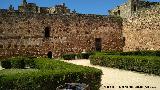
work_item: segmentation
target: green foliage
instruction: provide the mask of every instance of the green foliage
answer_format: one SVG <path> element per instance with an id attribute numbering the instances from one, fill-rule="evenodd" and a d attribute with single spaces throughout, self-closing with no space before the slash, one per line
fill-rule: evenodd
<path id="1" fill-rule="evenodd" d="M 160 51 L 132 51 L 128 52 L 103 52 L 99 54 L 111 55 L 115 55 L 128 56 L 160 56 Z M 96 52 L 96 54 L 97 54 L 97 53 Z"/>
<path id="2" fill-rule="evenodd" d="M 3 68 L 9 69 L 13 66 L 11 66 L 11 62 L 8 60 L 4 61 L 1 61 L 1 64 Z"/>
<path id="3" fill-rule="evenodd" d="M 110 55 L 99 54 L 95 55 L 92 55 L 90 58 L 90 60 L 91 64 L 95 65 L 99 65 L 109 67 L 122 69 L 134 71 L 140 72 L 144 72 L 146 73 L 160 75 L 160 57 L 152 56 L 120 56 Z"/>
<path id="4" fill-rule="evenodd" d="M 86 53 L 81 53 L 76 55 L 78 59 L 89 59 L 89 56 L 94 54 L 94 52 L 90 52 Z"/>
<path id="5" fill-rule="evenodd" d="M 14 68 L 23 69 L 27 66 L 31 68 L 34 68 L 35 64 L 34 66 L 34 62 L 33 58 L 29 57 L 25 57 L 19 56 L 17 57 L 9 58 L 2 61 L 1 63 L 3 68 L 10 69 L 10 68 Z"/>
<path id="6" fill-rule="evenodd" d="M 34 63 L 32 61 L 32 66 L 35 68 L 29 69 L 7 69 L 0 71 L 0 90 L 55 90 L 56 88 L 57 87 L 66 83 L 84 83 L 88 85 L 89 85 L 90 89 L 93 90 L 98 90 L 100 86 L 102 71 L 98 69 L 94 68 L 81 66 L 67 63 L 62 61 L 45 58 L 35 58 L 33 59 Z M 25 61 L 24 58 L 23 60 Z"/>
<path id="7" fill-rule="evenodd" d="M 65 54 L 62 56 L 64 60 L 74 60 L 76 55 L 77 54 Z"/>
<path id="8" fill-rule="evenodd" d="M 23 69 L 25 68 L 25 63 L 24 59 L 19 59 L 19 58 L 16 60 L 10 60 L 11 62 L 12 68 L 16 68 Z"/>
<path id="9" fill-rule="evenodd" d="M 160 51 L 135 51 L 131 52 L 123 52 L 119 54 L 121 55 L 133 55 L 146 56 L 160 56 Z"/>
<path id="10" fill-rule="evenodd" d="M 88 53 L 84 53 L 74 54 L 65 54 L 62 56 L 64 60 L 74 60 L 76 56 L 78 59 L 89 59 L 89 56 L 94 54 L 96 52 L 86 52 Z"/>

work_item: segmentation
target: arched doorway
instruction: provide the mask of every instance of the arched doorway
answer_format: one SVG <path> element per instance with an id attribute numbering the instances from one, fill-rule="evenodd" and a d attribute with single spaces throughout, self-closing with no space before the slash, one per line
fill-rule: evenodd
<path id="1" fill-rule="evenodd" d="M 49 59 L 50 58 L 51 60 L 52 56 L 52 52 L 50 50 L 47 55 Z"/>

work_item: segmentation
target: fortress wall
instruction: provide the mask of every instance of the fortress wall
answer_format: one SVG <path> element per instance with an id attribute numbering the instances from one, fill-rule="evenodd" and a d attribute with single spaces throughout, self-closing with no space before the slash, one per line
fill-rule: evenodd
<path id="1" fill-rule="evenodd" d="M 139 11 L 133 15 L 133 17 L 129 19 L 124 21 L 123 24 L 123 35 L 125 38 L 125 44 L 124 51 L 147 50 L 160 50 L 160 19 L 160 6 L 156 6 L 151 8 L 146 9 L 144 8 Z"/>
<path id="2" fill-rule="evenodd" d="M 108 16 L 88 15 L 72 14 L 74 15 L 58 15 L 54 14 L 52 15 L 25 13 L 0 13 L 0 55 L 3 56 L 15 54 L 25 54 L 23 53 L 35 55 L 37 54 L 42 55 L 46 55 L 50 50 L 53 54 L 53 56 L 61 56 L 62 54 L 71 53 L 81 53 L 84 49 L 87 51 L 95 51 L 95 38 L 101 38 L 102 40 L 102 51 L 113 51 L 111 50 L 121 51 L 122 49 L 122 25 L 122 21 L 120 18 Z M 50 37 L 48 38 L 45 37 L 45 28 L 49 27 L 50 33 Z"/>

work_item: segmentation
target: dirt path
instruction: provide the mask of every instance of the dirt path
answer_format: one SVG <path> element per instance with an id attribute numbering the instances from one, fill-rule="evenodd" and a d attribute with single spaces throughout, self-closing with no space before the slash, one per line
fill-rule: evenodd
<path id="1" fill-rule="evenodd" d="M 156 76 L 152 75 L 143 74 L 135 72 L 128 71 L 116 69 L 105 67 L 95 66 L 91 65 L 89 60 L 84 60 L 85 59 L 81 60 L 75 60 L 65 61 L 67 62 L 79 65 L 81 65 L 93 67 L 100 69 L 103 71 L 102 79 L 102 83 L 101 81 L 102 87 L 101 86 L 100 90 L 160 90 L 160 76 Z M 137 88 L 141 86 L 142 86 L 142 88 Z M 110 88 L 106 88 L 108 87 L 110 86 Z M 148 87 L 149 85 L 149 89 Z"/>

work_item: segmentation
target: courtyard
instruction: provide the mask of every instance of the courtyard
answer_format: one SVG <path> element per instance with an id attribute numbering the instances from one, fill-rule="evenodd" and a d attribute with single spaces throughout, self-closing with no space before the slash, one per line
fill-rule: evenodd
<path id="1" fill-rule="evenodd" d="M 159 76 L 151 75 L 135 72 L 128 71 L 117 69 L 105 67 L 91 65 L 90 62 L 91 61 L 86 59 L 83 59 L 79 60 L 70 60 L 66 61 L 65 59 L 65 62 L 72 63 L 77 65 L 81 65 L 85 66 L 94 67 L 102 70 L 103 74 L 102 76 L 102 80 L 101 82 L 102 86 L 101 86 L 100 90 L 160 90 L 160 78 Z M 141 87 L 143 86 L 143 88 L 139 88 Z M 148 87 L 149 85 L 149 89 Z"/>

